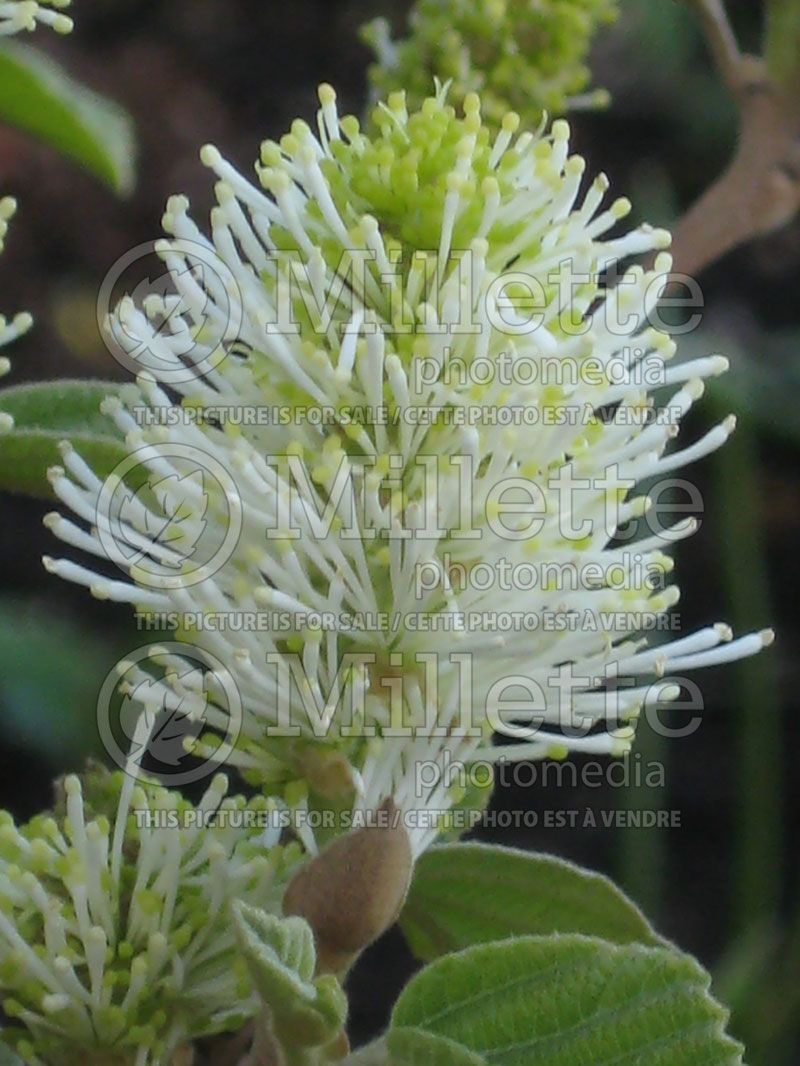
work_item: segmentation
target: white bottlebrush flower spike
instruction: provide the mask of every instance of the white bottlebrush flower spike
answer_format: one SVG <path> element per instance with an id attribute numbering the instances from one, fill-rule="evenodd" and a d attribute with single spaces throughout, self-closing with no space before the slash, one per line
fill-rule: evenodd
<path id="1" fill-rule="evenodd" d="M 373 809 L 390 793 L 401 811 L 441 812 L 460 802 L 476 802 L 440 771 L 449 761 L 562 756 L 569 751 L 624 754 L 642 705 L 678 695 L 667 675 L 752 654 L 772 638 L 767 632 L 732 640 L 723 624 L 654 647 L 631 631 L 630 617 L 665 618 L 679 592 L 662 580 L 673 564 L 663 550 L 696 527 L 690 519 L 627 544 L 613 537 L 648 508 L 635 484 L 670 473 L 722 445 L 734 426 L 730 418 L 685 450 L 666 451 L 683 416 L 703 392 L 702 379 L 727 369 L 721 356 L 671 366 L 675 343 L 648 323 L 671 261 L 662 250 L 651 272 L 634 265 L 605 292 L 600 275 L 628 256 L 665 249 L 669 234 L 644 226 L 618 237 L 607 235 L 631 208 L 623 199 L 602 210 L 606 178 L 584 184 L 584 160 L 568 152 L 568 126 L 559 120 L 548 133 L 519 133 L 517 116 L 508 114 L 496 139 L 483 127 L 474 93 L 458 117 L 441 92 L 410 115 L 399 93 L 376 111 L 374 137 L 337 113 L 334 90 L 323 86 L 318 135 L 299 119 L 280 143 L 265 142 L 252 185 L 210 146 L 201 157 L 218 178 L 209 239 L 189 218 L 185 197 L 169 200 L 161 249 L 177 295 L 122 302 L 109 323 L 118 346 L 149 369 L 105 407 L 150 475 L 153 491 L 110 517 L 104 485 L 71 448 L 50 476 L 56 495 L 84 524 L 53 513 L 46 521 L 64 542 L 103 558 L 115 528 L 113 559 L 130 578 L 121 581 L 67 560 L 45 560 L 52 571 L 104 597 L 182 616 L 180 636 L 229 665 L 241 693 L 244 722 L 232 761 L 254 782 L 287 787 L 292 802 Z M 236 490 L 205 494 L 187 481 L 190 453 L 222 464 Z M 218 557 L 214 573 L 195 569 L 198 544 L 218 546 L 233 512 L 240 521 L 235 549 Z M 661 415 L 653 420 L 645 369 L 674 390 Z M 437 834 L 437 825 L 411 831 L 417 852 Z M 575 284 L 565 293 L 556 273 L 566 265 Z M 576 625 L 546 626 L 555 617 L 577 617 Z M 553 583 L 557 564 L 576 579 Z"/>
<path id="2" fill-rule="evenodd" d="M 52 27 L 57 33 L 70 33 L 73 27 L 73 20 L 59 10 L 68 6 L 72 0 L 53 0 L 49 3 L 40 3 L 35 0 L 6 0 L 0 3 L 0 37 L 15 34 L 25 30 L 34 31 L 38 23 Z"/>
<path id="3" fill-rule="evenodd" d="M 174 791 L 99 770 L 64 779 L 62 809 L 17 827 L 8 812 L 0 813 L 0 985 L 6 1017 L 2 1036 L 32 1066 L 170 1066 L 175 1050 L 196 1037 L 236 1029 L 258 1012 L 258 1003 L 237 945 L 229 904 L 234 898 L 279 915 L 283 891 L 301 856 L 298 845 L 281 846 L 269 825 L 268 800 L 225 797 L 227 780 L 219 774 L 195 808 Z"/>

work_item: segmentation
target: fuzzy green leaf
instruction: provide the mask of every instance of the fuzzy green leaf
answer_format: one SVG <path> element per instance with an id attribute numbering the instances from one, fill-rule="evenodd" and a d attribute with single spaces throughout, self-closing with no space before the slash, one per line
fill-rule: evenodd
<path id="1" fill-rule="evenodd" d="M 236 935 L 256 989 L 268 1012 L 276 1037 L 287 1046 L 298 1048 L 318 1047 L 333 1040 L 343 1027 L 346 1016 L 346 997 L 332 974 L 314 978 L 316 957 L 311 928 L 301 917 L 290 917 L 283 919 L 237 901 L 232 905 Z"/>
<path id="2" fill-rule="evenodd" d="M 386 1038 L 389 1052 L 391 1066 L 486 1066 L 486 1060 L 462 1045 L 446 1038 L 420 1029 L 406 1028 L 391 1029 Z"/>
<path id="3" fill-rule="evenodd" d="M 459 843 L 432 848 L 419 859 L 400 923 L 416 957 L 428 960 L 471 945 L 512 936 L 575 933 L 599 937 L 617 944 L 636 942 L 654 945 L 663 943 L 636 906 L 606 878 L 554 857 L 479 843 Z"/>
<path id="4" fill-rule="evenodd" d="M 115 424 L 99 410 L 105 397 L 116 395 L 121 387 L 118 383 L 97 380 L 59 379 L 13 386 L 0 391 L 0 411 L 11 414 L 17 428 L 50 430 L 59 432 L 66 437 L 73 433 L 93 434 L 121 438 Z"/>
<path id="5" fill-rule="evenodd" d="M 0 412 L 13 416 L 14 428 L 0 435 L 0 489 L 42 497 L 52 496 L 46 476 L 47 468 L 61 462 L 59 443 L 67 439 L 102 479 L 127 455 L 120 433 L 112 420 L 100 412 L 100 405 L 104 397 L 115 394 L 119 386 L 108 382 L 60 380 L 11 387 L 0 392 Z"/>
<path id="6" fill-rule="evenodd" d="M 48 498 L 52 496 L 46 476 L 47 468 L 62 461 L 58 446 L 65 437 L 63 432 L 28 430 L 15 430 L 0 436 L 0 489 L 37 497 Z M 73 434 L 70 439 L 75 448 L 101 478 L 111 472 L 127 453 L 120 441 L 89 435 Z"/>
<path id="7" fill-rule="evenodd" d="M 437 960 L 410 981 L 395 1007 L 391 1026 L 419 1028 L 468 1047 L 492 1066 L 606 1066 L 610 1063 L 641 1066 L 742 1066 L 742 1047 L 724 1034 L 728 1013 L 708 995 L 710 977 L 693 958 L 665 949 L 636 945 L 618 946 L 593 938 L 574 936 L 528 937 L 480 945 Z"/>

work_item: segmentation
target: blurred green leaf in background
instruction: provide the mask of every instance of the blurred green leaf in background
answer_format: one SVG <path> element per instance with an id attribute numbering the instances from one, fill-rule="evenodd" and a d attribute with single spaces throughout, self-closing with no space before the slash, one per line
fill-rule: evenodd
<path id="1" fill-rule="evenodd" d="M 5 42 L 0 49 L 0 121 L 10 123 L 70 157 L 122 196 L 130 195 L 134 184 L 134 136 L 132 121 L 121 107 L 76 82 L 51 58 L 29 46 Z"/>
<path id="2" fill-rule="evenodd" d="M 114 422 L 101 413 L 100 406 L 105 397 L 116 393 L 118 386 L 100 381 L 62 380 L 14 386 L 0 391 L 0 413 L 13 418 L 13 427 L 0 434 L 0 489 L 42 497 L 50 496 L 46 474 L 49 467 L 60 462 L 59 444 L 67 439 L 100 476 L 108 474 L 126 455 L 121 436 Z"/>
<path id="3" fill-rule="evenodd" d="M 44 601 L 38 599 L 16 600 L 9 598 L 0 605 L 0 660 L 4 664 L 0 680 L 0 740 L 4 746 L 37 754 L 56 771 L 83 763 L 87 756 L 101 754 L 95 711 L 100 683 L 116 660 L 113 643 L 100 637 L 95 629 L 78 625 L 75 620 L 62 617 Z"/>

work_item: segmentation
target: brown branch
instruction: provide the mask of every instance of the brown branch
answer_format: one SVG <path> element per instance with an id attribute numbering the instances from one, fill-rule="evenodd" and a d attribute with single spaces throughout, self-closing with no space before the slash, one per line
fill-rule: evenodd
<path id="1" fill-rule="evenodd" d="M 687 0 L 688 5 L 695 11 L 703 29 L 711 55 L 723 81 L 732 91 L 737 92 L 739 84 L 739 71 L 741 56 L 735 36 L 729 22 L 722 0 Z"/>
<path id="2" fill-rule="evenodd" d="M 737 148 L 733 160 L 725 172 L 699 199 L 675 227 L 673 235 L 674 270 L 689 274 L 697 272 L 736 246 L 788 224 L 800 208 L 800 98 L 782 91 L 769 80 L 761 63 L 748 57 L 742 63 L 742 77 L 750 76 L 739 96 L 741 124 Z"/>
<path id="3" fill-rule="evenodd" d="M 737 147 L 732 162 L 724 173 L 700 198 L 673 229 L 674 272 L 694 274 L 740 244 L 788 224 L 800 208 L 800 98 L 795 83 L 779 84 L 771 76 L 762 60 L 740 53 L 720 0 L 686 0 L 700 17 L 716 67 L 737 100 L 741 121 Z"/>

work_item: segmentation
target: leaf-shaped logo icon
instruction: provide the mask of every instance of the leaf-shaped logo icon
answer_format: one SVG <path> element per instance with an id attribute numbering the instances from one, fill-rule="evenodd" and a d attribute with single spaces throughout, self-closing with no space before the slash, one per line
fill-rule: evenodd
<path id="1" fill-rule="evenodd" d="M 161 641 L 140 646 L 109 670 L 98 695 L 96 720 L 101 741 L 112 762 L 124 772 L 136 778 L 141 767 L 176 786 L 202 780 L 227 760 L 234 749 L 242 729 L 242 698 L 236 682 L 223 662 L 210 652 L 180 641 Z M 203 734 L 210 729 L 214 739 L 206 749 L 198 750 L 186 742 Z M 206 686 L 213 676 L 214 697 L 206 696 Z"/>
<path id="2" fill-rule="evenodd" d="M 120 709 L 120 728 L 128 740 L 132 742 L 141 714 L 156 716 L 145 749 L 140 744 L 137 749 L 131 742 L 129 753 L 139 764 L 147 754 L 162 765 L 178 767 L 187 756 L 184 746 L 184 737 L 195 736 L 200 732 L 206 715 L 207 703 L 205 696 L 199 693 L 199 684 L 202 679 L 202 671 L 196 670 L 185 676 L 184 681 L 194 676 L 196 681 L 188 686 L 194 694 L 190 697 L 183 697 L 175 705 L 165 706 L 166 693 L 163 684 L 148 678 L 142 680 L 123 699 Z"/>
<path id="3" fill-rule="evenodd" d="M 118 511 L 119 521 L 145 534 L 150 542 L 146 549 L 126 553 L 129 562 L 134 557 L 141 558 L 147 550 L 164 565 L 179 569 L 185 560 L 191 558 L 206 527 L 205 515 L 208 508 L 208 496 L 204 489 L 204 470 L 197 469 L 185 475 L 171 474 L 133 491 L 124 486 L 120 491 L 124 492 Z M 154 513 L 150 505 L 152 496 L 157 500 L 161 513 Z M 155 545 L 169 550 L 165 554 L 154 551 Z M 130 540 L 120 531 L 120 539 L 126 546 Z"/>
<path id="4" fill-rule="evenodd" d="M 129 755 L 136 755 L 143 750 L 141 743 L 134 743 L 136 728 L 142 715 L 147 715 L 151 717 L 163 709 L 163 693 L 156 693 L 156 683 L 151 679 L 147 679 L 140 682 L 135 689 L 136 696 L 130 693 L 124 695 L 119 712 L 119 723 L 121 731 L 128 744 Z"/>
<path id="5" fill-rule="evenodd" d="M 204 269 L 202 263 L 186 267 L 185 271 L 172 273 L 166 271 L 154 279 L 146 277 L 138 283 L 129 295 L 134 305 L 152 308 L 156 300 L 158 309 L 155 315 L 147 313 L 156 336 L 165 335 L 170 338 L 170 346 L 174 354 L 185 355 L 196 345 L 196 329 L 205 324 L 208 299 L 204 283 Z M 137 345 L 127 353 L 135 359 L 150 351 L 149 342 L 137 336 L 131 336 Z M 181 290 L 181 278 L 185 284 L 191 280 L 192 297 L 188 300 Z M 184 317 L 190 311 L 191 328 Z M 182 339 L 183 343 L 176 346 L 177 339 Z"/>

